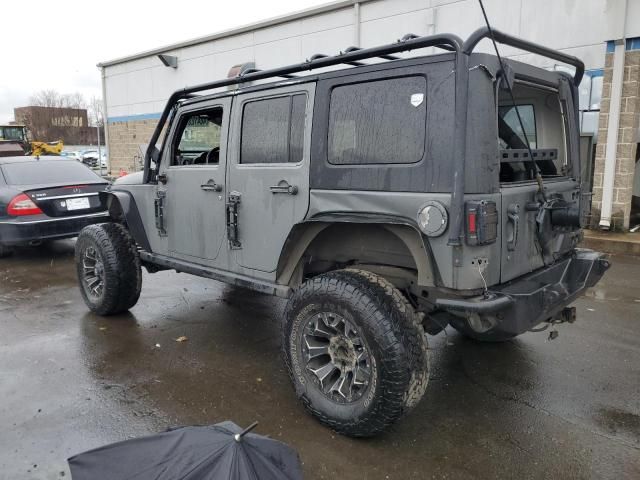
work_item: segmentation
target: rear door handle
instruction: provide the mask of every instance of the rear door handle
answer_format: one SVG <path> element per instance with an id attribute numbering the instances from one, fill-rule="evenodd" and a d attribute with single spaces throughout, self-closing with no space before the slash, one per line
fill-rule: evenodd
<path id="1" fill-rule="evenodd" d="M 295 185 L 290 185 L 286 180 L 282 180 L 276 185 L 270 187 L 272 194 L 276 194 L 280 193 L 292 195 L 296 195 L 298 192 L 298 187 Z"/>
<path id="2" fill-rule="evenodd" d="M 519 218 L 519 214 L 520 208 L 519 204 L 511 204 L 508 208 L 507 213 L 508 219 L 510 223 L 512 223 L 513 232 L 511 238 L 507 242 L 507 247 L 509 251 L 515 250 L 518 240 Z"/>
<path id="3" fill-rule="evenodd" d="M 200 187 L 202 190 L 209 191 L 221 192 L 222 190 L 222 185 L 217 184 L 213 179 L 209 179 L 206 184 L 201 184 Z"/>

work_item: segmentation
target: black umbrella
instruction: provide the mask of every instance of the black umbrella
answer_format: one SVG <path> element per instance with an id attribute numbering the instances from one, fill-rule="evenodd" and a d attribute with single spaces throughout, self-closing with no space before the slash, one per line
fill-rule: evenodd
<path id="1" fill-rule="evenodd" d="M 142 480 L 146 479 L 163 480 L 237 479 L 242 480 L 295 480 L 303 478 L 297 453 L 293 449 L 281 442 L 260 435 L 249 433 L 258 422 L 243 430 L 231 421 L 210 426 L 191 426 L 172 429 L 159 434 L 119 442 L 76 455 L 68 459 L 73 480 Z"/>

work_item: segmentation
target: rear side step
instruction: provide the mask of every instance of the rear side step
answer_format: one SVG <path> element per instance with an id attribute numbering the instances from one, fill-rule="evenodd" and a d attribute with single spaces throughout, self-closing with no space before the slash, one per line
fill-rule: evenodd
<path id="1" fill-rule="evenodd" d="M 157 266 L 182 272 L 223 282 L 236 285 L 256 291 L 273 295 L 283 298 L 288 298 L 291 291 L 290 287 L 252 278 L 244 275 L 235 274 L 206 266 L 186 261 L 144 251 L 139 251 L 140 257 L 143 263 L 150 263 L 152 267 Z"/>

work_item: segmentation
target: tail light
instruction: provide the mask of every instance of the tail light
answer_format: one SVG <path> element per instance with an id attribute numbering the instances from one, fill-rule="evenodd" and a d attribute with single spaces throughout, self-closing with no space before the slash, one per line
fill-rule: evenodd
<path id="1" fill-rule="evenodd" d="M 497 231 L 498 217 L 496 203 L 492 201 L 480 200 L 467 201 L 465 209 L 466 217 L 466 238 L 467 244 L 473 246 L 490 244 L 496 241 L 497 235 Z"/>
<path id="2" fill-rule="evenodd" d="M 25 194 L 23 193 L 16 196 L 10 201 L 8 205 L 7 210 L 8 215 L 14 216 L 35 215 L 39 214 L 43 214 L 42 210 Z"/>

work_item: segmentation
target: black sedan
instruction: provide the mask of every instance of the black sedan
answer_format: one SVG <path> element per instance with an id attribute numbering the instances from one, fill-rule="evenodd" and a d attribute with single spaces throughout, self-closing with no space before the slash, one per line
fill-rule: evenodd
<path id="1" fill-rule="evenodd" d="M 98 193 L 106 188 L 110 184 L 79 162 L 58 157 L 36 157 L 22 156 L 0 158 L 0 257 L 10 254 L 14 245 L 36 245 L 45 240 L 75 237 L 84 226 L 104 221 L 107 216 L 106 206 L 101 203 Z"/>

